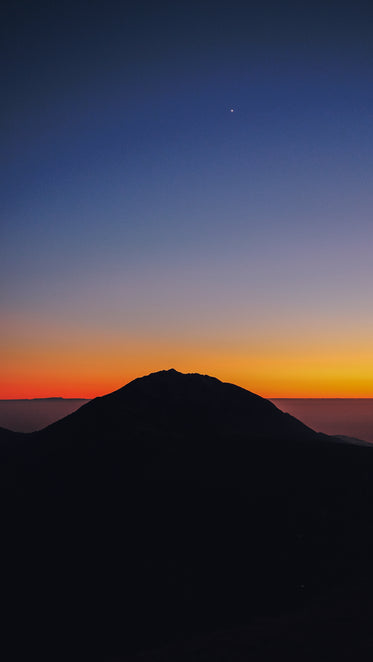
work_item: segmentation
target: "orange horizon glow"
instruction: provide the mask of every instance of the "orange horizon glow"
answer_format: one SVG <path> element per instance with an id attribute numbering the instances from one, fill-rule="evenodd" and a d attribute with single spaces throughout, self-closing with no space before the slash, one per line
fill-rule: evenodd
<path id="1" fill-rule="evenodd" d="M 271 333 L 267 324 L 250 329 L 222 329 L 212 334 L 209 328 L 201 328 L 198 335 L 192 328 L 172 329 L 167 335 L 156 328 L 139 332 L 93 328 L 71 321 L 63 323 L 60 319 L 31 321 L 20 319 L 9 320 L 9 329 L 0 348 L 1 377 L 0 382 L 0 399 L 24 399 L 55 397 L 91 399 L 115 391 L 134 379 L 158 371 L 173 368 L 181 372 L 206 374 L 237 385 L 268 399 L 285 398 L 373 398 L 373 351 L 369 329 L 343 338 L 325 330 L 318 335 L 314 329 L 310 335 L 308 327 L 277 328 L 275 333 Z"/>
<path id="2" fill-rule="evenodd" d="M 295 354 L 279 355 L 274 353 L 256 356 L 249 353 L 219 353 L 212 350 L 191 348 L 178 358 L 175 348 L 164 346 L 156 353 L 139 346 L 132 353 L 123 351 L 121 355 L 116 347 L 109 353 L 100 355 L 90 347 L 71 349 L 57 354 L 42 351 L 22 356 L 18 352 L 18 361 L 3 362 L 2 377 L 0 388 L 0 399 L 26 399 L 56 397 L 90 399 L 115 391 L 136 378 L 155 372 L 172 368 L 184 373 L 200 373 L 216 377 L 222 381 L 235 384 L 268 399 L 285 398 L 373 398 L 373 391 L 370 364 L 362 359 L 341 360 L 338 356 L 312 358 Z"/>

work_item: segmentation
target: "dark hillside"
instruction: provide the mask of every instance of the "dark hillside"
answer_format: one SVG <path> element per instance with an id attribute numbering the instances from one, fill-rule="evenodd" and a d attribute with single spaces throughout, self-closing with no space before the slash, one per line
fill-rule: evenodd
<path id="1" fill-rule="evenodd" d="M 371 512 L 373 504 L 373 457 L 371 449 L 339 443 L 315 432 L 262 398 L 240 388 L 203 375 L 184 375 L 171 370 L 138 379 L 112 394 L 91 401 L 66 418 L 35 434 L 18 436 L 13 447 L 1 439 L 4 517 L 3 573 L 4 649 L 10 659 L 31 651 L 44 659 L 124 659 L 142 650 L 232 627 L 247 627 L 312 607 L 320 601 L 333 614 L 336 589 L 346 602 L 357 593 L 365 603 L 372 584 L 371 556 L 373 551 Z"/>

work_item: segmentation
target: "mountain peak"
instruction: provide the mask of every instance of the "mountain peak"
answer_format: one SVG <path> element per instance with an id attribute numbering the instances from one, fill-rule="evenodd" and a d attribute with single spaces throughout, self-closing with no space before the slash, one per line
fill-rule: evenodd
<path id="1" fill-rule="evenodd" d="M 172 368 L 158 371 L 136 378 L 122 387 L 104 397 L 109 397 L 120 393 L 127 392 L 127 390 L 132 388 L 152 384 L 156 387 L 163 385 L 174 385 L 178 384 L 179 387 L 188 385 L 195 387 L 198 383 L 200 384 L 208 382 L 216 384 L 225 384 L 216 378 L 208 375 L 197 373 L 184 373 Z"/>
<path id="2" fill-rule="evenodd" d="M 127 659 L 138 646 L 143 650 L 172 640 L 183 632 L 213 631 L 268 614 L 272 620 L 275 609 L 286 609 L 295 604 L 297 616 L 291 629 L 286 615 L 286 632 L 292 634 L 298 627 L 299 606 L 337 585 L 367 585 L 370 605 L 372 583 L 366 584 L 371 568 L 373 536 L 369 528 L 373 499 L 370 450 L 328 441 L 263 398 L 237 386 L 197 373 L 184 374 L 172 368 L 136 379 L 115 392 L 91 401 L 59 422 L 29 436 L 14 436 L 1 429 L 0 448 L 0 481 L 6 512 L 2 551 L 6 548 L 1 598 L 3 613 L 12 613 L 14 595 L 20 596 L 27 609 L 17 610 L 14 631 L 30 629 L 43 639 L 47 631 L 53 641 L 73 643 L 79 622 L 81 646 L 92 636 L 92 658 L 104 641 L 110 658 Z"/>
<path id="3" fill-rule="evenodd" d="M 182 373 L 173 368 L 140 377 L 111 393 L 91 401 L 62 421 L 53 425 L 69 429 L 67 436 L 82 436 L 83 429 L 85 437 L 89 428 L 91 437 L 123 439 L 129 444 L 131 439 L 147 439 L 151 434 L 158 439 L 166 438 L 180 440 L 181 436 L 188 438 L 220 438 L 225 435 L 228 447 L 232 435 L 248 440 L 261 439 L 300 439 L 317 436 L 312 430 L 287 414 L 283 413 L 267 400 L 241 387 L 221 381 L 214 377 L 197 373 Z"/>
<path id="4" fill-rule="evenodd" d="M 217 381 L 221 381 L 216 378 L 205 374 L 193 372 L 189 372 L 185 373 L 177 370 L 174 368 L 168 368 L 170 369 L 165 369 L 151 373 L 146 376 L 137 379 L 143 379 L 147 377 L 167 376 L 174 377 L 172 376 L 183 377 L 188 377 L 193 376 L 203 378 L 209 377 L 207 378 Z"/>

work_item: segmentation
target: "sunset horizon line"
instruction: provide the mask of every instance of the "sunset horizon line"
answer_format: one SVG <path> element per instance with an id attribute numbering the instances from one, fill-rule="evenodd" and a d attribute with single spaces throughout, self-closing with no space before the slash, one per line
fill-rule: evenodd
<path id="1" fill-rule="evenodd" d="M 242 380 L 214 375 L 203 370 L 198 371 L 178 370 L 174 368 L 166 368 L 159 370 L 155 370 L 127 378 L 118 384 L 108 382 L 97 389 L 88 388 L 79 393 L 79 389 L 72 395 L 66 384 L 51 390 L 49 386 L 40 386 L 34 387 L 29 384 L 24 390 L 15 385 L 13 389 L 4 389 L 0 394 L 0 401 L 22 400 L 26 401 L 45 400 L 83 400 L 88 401 L 98 397 L 102 397 L 121 389 L 136 379 L 140 379 L 159 372 L 177 371 L 181 374 L 197 374 L 209 376 L 225 383 L 233 384 L 253 393 L 267 400 L 287 400 L 291 399 L 308 400 L 350 400 L 373 399 L 373 393 L 370 394 L 362 390 L 357 392 L 353 388 L 346 390 L 342 387 L 333 389 L 326 387 L 315 390 L 315 388 L 300 388 L 296 390 L 292 388 L 286 391 L 279 388 L 277 393 L 269 392 L 265 389 L 255 388 L 255 384 L 249 386 L 246 380 Z M 253 382 L 258 381 L 254 377 Z"/>

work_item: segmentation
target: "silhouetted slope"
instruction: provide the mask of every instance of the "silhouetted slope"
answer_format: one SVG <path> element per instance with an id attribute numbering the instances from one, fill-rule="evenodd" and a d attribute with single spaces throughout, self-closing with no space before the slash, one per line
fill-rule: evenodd
<path id="1" fill-rule="evenodd" d="M 10 635 L 22 629 L 28 650 L 51 659 L 106 659 L 203 632 L 268 618 L 320 599 L 334 611 L 334 589 L 338 585 L 346 601 L 352 590 L 361 595 L 373 585 L 371 566 L 373 539 L 371 523 L 373 455 L 370 448 L 340 444 L 314 432 L 261 397 L 205 375 L 183 375 L 171 369 L 139 379 L 111 394 L 91 401 L 66 418 L 37 433 L 20 437 L 2 467 L 3 502 L 5 506 L 3 581 L 4 630 L 19 653 L 23 646 Z"/>
<path id="2" fill-rule="evenodd" d="M 313 432 L 288 414 L 284 414 L 268 401 L 239 387 L 221 382 L 215 378 L 194 374 L 184 375 L 172 370 L 157 373 L 135 380 L 112 394 L 93 400 L 73 414 L 48 427 L 48 434 L 64 434 L 67 430 L 74 435 L 87 431 L 96 437 L 102 434 L 118 437 L 133 430 L 138 435 L 158 434 L 169 435 L 181 434 L 188 435 L 192 432 L 203 432 L 234 435 L 239 434 L 275 438 L 286 437 L 312 436 Z"/>
<path id="3" fill-rule="evenodd" d="M 2 427 L 0 427 L 0 444 L 2 444 L 7 441 L 13 439 L 17 438 L 18 435 L 19 437 L 19 433 L 17 433 Z"/>
<path id="4" fill-rule="evenodd" d="M 88 401 L 87 399 L 67 399 L 60 397 L 54 397 L 50 398 L 21 399 L 9 400 L 0 400 L 0 426 L 12 430 L 19 432 L 31 432 L 39 430 L 71 413 Z"/>

